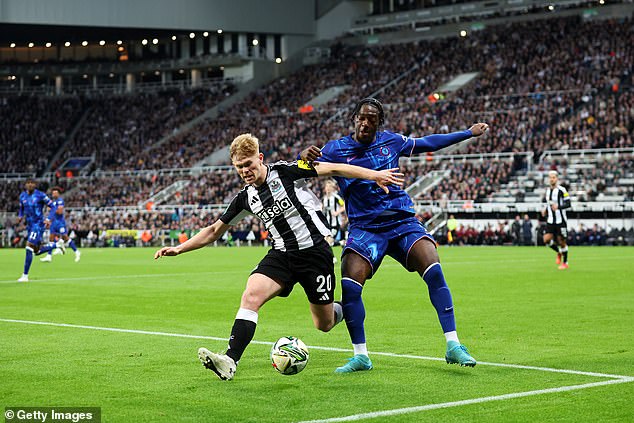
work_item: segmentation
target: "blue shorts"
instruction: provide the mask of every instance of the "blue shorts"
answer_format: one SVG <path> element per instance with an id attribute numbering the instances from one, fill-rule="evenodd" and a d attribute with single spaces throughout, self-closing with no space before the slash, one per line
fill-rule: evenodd
<path id="1" fill-rule="evenodd" d="M 50 230 L 50 234 L 57 235 L 67 235 L 66 222 L 64 221 L 60 221 L 62 222 L 55 222 L 51 223 Z"/>
<path id="2" fill-rule="evenodd" d="M 429 234 L 425 228 L 414 216 L 395 223 L 387 225 L 379 230 L 375 229 L 359 228 L 354 227 L 350 230 L 349 235 L 343 254 L 351 250 L 357 253 L 367 260 L 372 268 L 372 272 L 369 278 L 377 271 L 385 255 L 391 256 L 408 270 L 407 259 L 410 250 L 417 241 L 423 238 L 427 238 L 435 244 L 434 238 Z"/>
<path id="3" fill-rule="evenodd" d="M 43 224 L 34 224 L 27 227 L 27 242 L 32 244 L 36 246 L 40 245 L 42 241 L 42 236 L 45 228 Z"/>

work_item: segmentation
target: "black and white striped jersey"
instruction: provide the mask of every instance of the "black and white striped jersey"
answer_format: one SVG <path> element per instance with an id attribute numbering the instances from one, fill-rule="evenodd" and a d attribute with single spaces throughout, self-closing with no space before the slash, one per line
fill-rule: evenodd
<path id="1" fill-rule="evenodd" d="M 571 207 L 569 194 L 563 186 L 558 185 L 554 188 L 548 187 L 546 191 L 545 201 L 547 204 L 547 224 L 561 224 L 565 225 L 567 221 L 566 210 Z M 551 205 L 556 204 L 558 208 L 554 211 L 552 210 Z"/>
<path id="2" fill-rule="evenodd" d="M 336 212 L 340 210 L 344 206 L 344 202 L 342 198 L 337 194 L 334 193 L 329 195 L 324 196 L 322 202 L 323 209 L 327 222 L 331 228 L 337 228 L 341 226 L 342 221 L 341 214 L 335 215 Z"/>
<path id="3" fill-rule="evenodd" d="M 267 166 L 267 175 L 264 183 L 258 187 L 247 185 L 236 195 L 220 218 L 223 223 L 233 225 L 249 214 L 255 215 L 263 222 L 271 237 L 273 248 L 282 251 L 296 251 L 305 249 L 325 242 L 324 237 L 331 234 L 319 216 L 321 205 L 314 193 L 300 183 L 294 181 L 317 176 L 317 172 L 311 167 L 303 162 L 285 162 L 281 161 Z"/>

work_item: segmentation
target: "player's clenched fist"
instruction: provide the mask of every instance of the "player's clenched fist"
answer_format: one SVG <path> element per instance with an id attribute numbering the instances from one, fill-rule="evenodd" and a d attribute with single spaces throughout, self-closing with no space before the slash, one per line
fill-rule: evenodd
<path id="1" fill-rule="evenodd" d="M 155 252 L 154 259 L 158 259 L 163 256 L 175 256 L 179 254 L 180 253 L 178 249 L 173 247 L 164 247 Z"/>

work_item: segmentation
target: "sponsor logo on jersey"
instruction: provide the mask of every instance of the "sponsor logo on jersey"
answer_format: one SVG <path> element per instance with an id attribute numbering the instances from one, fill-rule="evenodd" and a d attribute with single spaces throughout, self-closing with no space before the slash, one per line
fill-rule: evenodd
<path id="1" fill-rule="evenodd" d="M 266 208 L 256 213 L 257 215 L 262 221 L 267 222 L 278 216 L 282 214 L 287 210 L 293 207 L 293 206 L 289 198 L 285 198 L 276 201 L 273 205 Z"/>
<path id="2" fill-rule="evenodd" d="M 258 202 L 259 201 L 260 201 L 258 197 L 257 196 L 253 196 L 250 202 L 251 207 L 252 206 Z"/>

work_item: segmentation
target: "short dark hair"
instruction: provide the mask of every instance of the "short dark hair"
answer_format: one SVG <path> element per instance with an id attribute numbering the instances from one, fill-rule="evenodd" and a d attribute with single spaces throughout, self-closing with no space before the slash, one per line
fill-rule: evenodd
<path id="1" fill-rule="evenodd" d="M 354 120 L 354 118 L 358 113 L 363 105 L 366 104 L 376 107 L 379 113 L 379 125 L 383 125 L 385 121 L 385 115 L 384 108 L 381 102 L 375 98 L 371 97 L 362 99 L 358 102 L 350 117 L 351 120 Z"/>
<path id="2" fill-rule="evenodd" d="M 58 191 L 60 194 L 63 193 L 63 189 L 59 186 L 55 186 L 50 190 L 53 191 Z"/>

